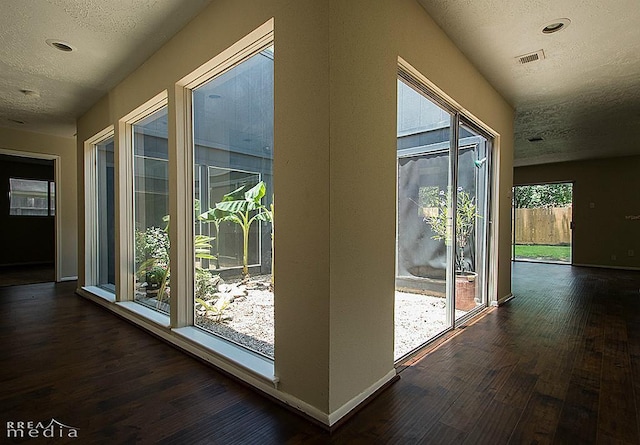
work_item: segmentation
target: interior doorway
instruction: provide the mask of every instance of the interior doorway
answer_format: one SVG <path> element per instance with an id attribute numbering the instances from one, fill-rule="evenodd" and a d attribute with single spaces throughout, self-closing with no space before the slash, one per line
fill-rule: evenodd
<path id="1" fill-rule="evenodd" d="M 515 186 L 513 190 L 512 259 L 516 261 L 532 261 L 571 264 L 572 260 L 572 236 L 573 184 L 569 182 L 563 183 L 553 183 Z"/>
<path id="2" fill-rule="evenodd" d="M 56 239 L 56 160 L 43 157 L 33 157 L 16 153 L 3 151 L 0 155 L 0 224 L 3 229 L 0 235 L 0 243 L 3 247 L 0 257 L 0 286 L 16 285 L 56 281 L 57 244 Z"/>

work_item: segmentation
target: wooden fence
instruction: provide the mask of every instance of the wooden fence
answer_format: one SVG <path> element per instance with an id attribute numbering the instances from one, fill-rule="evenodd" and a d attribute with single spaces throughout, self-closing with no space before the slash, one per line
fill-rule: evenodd
<path id="1" fill-rule="evenodd" d="M 572 214 L 572 207 L 559 207 L 557 208 L 527 208 L 515 209 L 515 240 L 516 244 L 534 244 L 557 245 L 566 245 L 571 243 L 571 234 L 570 225 Z"/>

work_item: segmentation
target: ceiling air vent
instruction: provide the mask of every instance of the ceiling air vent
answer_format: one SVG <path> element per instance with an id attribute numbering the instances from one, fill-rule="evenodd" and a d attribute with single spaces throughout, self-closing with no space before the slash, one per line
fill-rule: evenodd
<path id="1" fill-rule="evenodd" d="M 535 52 L 523 55 L 516 57 L 516 60 L 518 64 L 526 64 L 534 62 L 541 60 L 545 58 L 543 50 L 542 49 Z"/>

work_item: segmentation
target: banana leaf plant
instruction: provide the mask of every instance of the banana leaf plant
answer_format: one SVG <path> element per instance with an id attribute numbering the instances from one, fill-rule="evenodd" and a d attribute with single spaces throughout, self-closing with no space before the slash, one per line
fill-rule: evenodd
<path id="1" fill-rule="evenodd" d="M 215 268 L 220 270 L 219 257 L 219 235 L 220 225 L 225 219 L 228 215 L 228 212 L 225 212 L 217 208 L 210 209 L 206 212 L 202 213 L 197 216 L 198 221 L 206 223 L 212 223 L 215 229 L 215 236 L 213 237 L 214 243 L 213 247 L 214 249 L 214 254 Z"/>
<path id="2" fill-rule="evenodd" d="M 225 195 L 221 202 L 216 203 L 215 208 L 206 213 L 210 214 L 212 219 L 216 217 L 216 211 L 218 211 L 217 216 L 222 216 L 222 220 L 231 222 L 237 224 L 241 227 L 243 235 L 243 267 L 242 274 L 245 279 L 249 277 L 248 266 L 248 255 L 249 233 L 252 224 L 256 221 L 272 222 L 272 211 L 262 203 L 262 199 L 266 194 L 266 184 L 261 180 L 260 182 L 248 190 L 244 191 L 245 185 Z"/>

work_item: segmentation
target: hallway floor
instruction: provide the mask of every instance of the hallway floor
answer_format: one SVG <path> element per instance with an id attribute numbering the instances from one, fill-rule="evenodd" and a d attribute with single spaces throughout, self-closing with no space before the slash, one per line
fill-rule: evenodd
<path id="1" fill-rule="evenodd" d="M 6 421 L 58 421 L 77 428 L 79 439 L 57 440 L 51 443 L 292 444 L 360 444 L 415 443 L 442 444 L 619 443 L 640 444 L 639 422 L 640 370 L 640 273 L 533 263 L 514 263 L 514 299 L 498 309 L 494 309 L 416 363 L 401 370 L 400 379 L 330 435 L 322 429 L 88 301 L 74 294 L 75 282 L 0 287 L 0 437 L 6 437 Z"/>
<path id="2" fill-rule="evenodd" d="M 38 264 L 34 265 L 8 266 L 0 266 L 0 287 L 21 285 L 56 281 L 55 280 L 55 268 L 53 264 Z"/>

